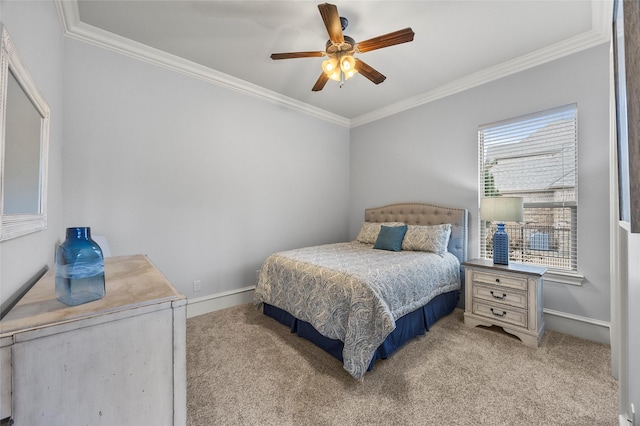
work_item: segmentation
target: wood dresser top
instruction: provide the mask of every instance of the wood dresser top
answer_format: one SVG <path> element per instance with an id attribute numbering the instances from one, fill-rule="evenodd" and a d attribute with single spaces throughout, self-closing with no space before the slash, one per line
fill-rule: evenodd
<path id="1" fill-rule="evenodd" d="M 169 301 L 184 299 L 184 295 L 180 294 L 144 254 L 105 258 L 105 276 L 106 294 L 102 299 L 72 307 L 59 302 L 55 296 L 55 267 L 49 270 L 0 322 L 0 337 L 9 336 L 18 331 L 24 331 L 93 317 L 110 313 L 142 307 Z"/>

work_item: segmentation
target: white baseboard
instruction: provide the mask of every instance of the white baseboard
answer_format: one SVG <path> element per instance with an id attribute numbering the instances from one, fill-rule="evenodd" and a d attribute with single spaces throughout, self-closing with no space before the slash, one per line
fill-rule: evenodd
<path id="1" fill-rule="evenodd" d="M 610 345 L 610 323 L 603 321 L 581 316 L 544 308 L 543 312 L 545 321 L 546 329 L 556 331 L 589 340 L 598 342 L 603 344 Z"/>
<path id="2" fill-rule="evenodd" d="M 251 303 L 253 299 L 253 294 L 256 286 L 250 286 L 243 288 L 196 298 L 188 299 L 187 312 L 187 318 L 188 318 L 231 307 L 242 304 Z"/>

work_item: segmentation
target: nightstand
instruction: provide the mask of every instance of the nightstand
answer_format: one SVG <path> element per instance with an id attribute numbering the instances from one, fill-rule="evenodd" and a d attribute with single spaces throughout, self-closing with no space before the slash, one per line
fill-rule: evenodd
<path id="1" fill-rule="evenodd" d="M 464 318 L 465 325 L 472 327 L 480 325 L 502 327 L 505 332 L 515 335 L 526 345 L 537 347 L 544 332 L 545 325 L 543 314 L 543 275 L 548 268 L 518 263 L 511 263 L 507 265 L 494 264 L 492 260 L 480 259 L 474 259 L 461 263 L 465 268 L 466 298 Z"/>

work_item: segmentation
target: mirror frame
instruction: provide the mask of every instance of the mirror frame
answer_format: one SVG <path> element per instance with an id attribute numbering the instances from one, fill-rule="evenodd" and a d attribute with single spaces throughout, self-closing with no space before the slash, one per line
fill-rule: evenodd
<path id="1" fill-rule="evenodd" d="M 48 157 L 50 109 L 46 101 L 25 65 L 7 31 L 4 25 L 0 22 L 1 37 L 0 58 L 0 192 L 0 241 L 6 240 L 39 231 L 47 228 L 47 205 Z M 7 102 L 7 88 L 9 77 L 9 72 L 11 72 L 41 117 L 40 138 L 39 187 L 39 208 L 37 213 L 31 214 L 4 214 L 4 191 L 5 179 L 4 175 L 6 118 Z"/>

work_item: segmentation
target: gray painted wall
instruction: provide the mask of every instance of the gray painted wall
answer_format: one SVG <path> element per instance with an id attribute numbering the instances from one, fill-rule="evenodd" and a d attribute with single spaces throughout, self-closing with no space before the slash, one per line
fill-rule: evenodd
<path id="1" fill-rule="evenodd" d="M 0 243 L 0 299 L 4 300 L 15 292 L 45 265 L 52 267 L 55 249 L 64 235 L 62 216 L 63 196 L 62 192 L 63 92 L 63 60 L 64 40 L 61 32 L 54 1 L 1 1 L 0 6 L 0 17 L 22 58 L 51 109 L 50 136 L 48 172 L 48 229 L 22 237 Z"/>
<path id="2" fill-rule="evenodd" d="M 608 184 L 609 98 L 609 45 L 602 45 L 472 89 L 351 130 L 351 170 L 350 235 L 354 239 L 362 222 L 364 208 L 396 202 L 423 201 L 468 208 L 470 215 L 469 257 L 476 257 L 479 253 L 477 217 L 478 157 L 478 143 L 477 130 L 479 125 L 576 102 L 578 106 L 579 134 L 579 219 L 578 237 L 579 251 L 578 270 L 586 277 L 581 287 L 544 281 L 544 307 L 566 313 L 609 322 L 610 315 L 609 258 L 609 188 Z"/>
<path id="3" fill-rule="evenodd" d="M 65 137 L 64 154 L 65 226 L 91 226 L 93 234 L 106 235 L 113 255 L 145 253 L 181 292 L 189 297 L 198 297 L 254 285 L 257 270 L 271 252 L 302 246 L 346 240 L 348 235 L 349 132 L 346 128 L 321 121 L 238 93 L 81 42 L 65 40 Z M 201 280 L 202 290 L 194 293 L 192 283 Z"/>

